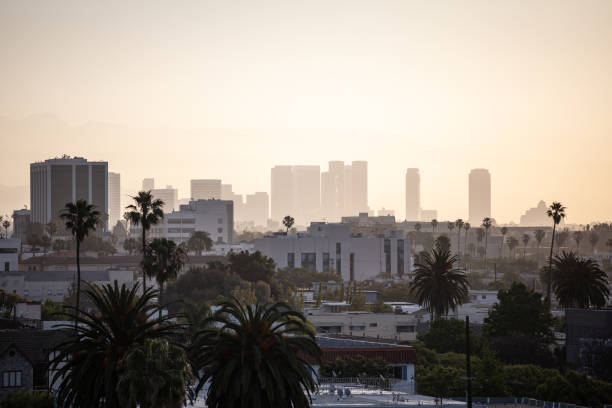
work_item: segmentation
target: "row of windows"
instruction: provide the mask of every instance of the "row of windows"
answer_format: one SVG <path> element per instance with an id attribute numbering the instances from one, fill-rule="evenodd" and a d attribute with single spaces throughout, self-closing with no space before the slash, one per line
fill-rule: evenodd
<path id="1" fill-rule="evenodd" d="M 343 327 L 339 326 L 317 326 L 316 328 L 317 332 L 322 333 L 341 333 Z M 415 333 L 415 326 L 399 325 L 396 328 L 396 333 Z M 349 325 L 349 331 L 365 331 L 365 324 L 357 324 L 353 325 Z M 368 327 L 377 327 L 377 323 L 369 323 Z"/>
<path id="2" fill-rule="evenodd" d="M 168 233 L 177 233 L 190 234 L 194 232 L 195 232 L 195 228 L 168 228 Z M 217 228 L 217 233 L 223 233 L 223 228 Z"/>
<path id="3" fill-rule="evenodd" d="M 181 218 L 168 218 L 167 221 L 168 224 L 195 224 L 196 220 L 195 219 Z M 217 223 L 219 224 L 223 224 L 223 218 L 217 218 Z"/>
<path id="4" fill-rule="evenodd" d="M 18 387 L 22 387 L 22 372 L 20 371 L 4 371 L 3 374 L 2 386 L 5 388 Z"/>

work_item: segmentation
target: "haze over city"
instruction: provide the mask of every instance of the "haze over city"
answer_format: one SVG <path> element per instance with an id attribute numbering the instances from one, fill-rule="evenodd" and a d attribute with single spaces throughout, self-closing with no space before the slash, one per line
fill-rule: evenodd
<path id="1" fill-rule="evenodd" d="M 280 164 L 315 164 L 325 171 L 330 160 L 368 160 L 368 203 L 372 211 L 387 207 L 403 220 L 405 168 L 420 168 L 422 208 L 438 209 L 438 219 L 468 218 L 468 174 L 472 168 L 488 168 L 492 179 L 492 216 L 499 222 L 518 221 L 524 211 L 542 201 L 561 200 L 569 209 L 567 222 L 582 224 L 609 219 L 612 138 L 612 76 L 612 3 L 593 0 L 587 9 L 572 1 L 512 2 L 307 2 L 184 2 L 180 9 L 166 2 L 75 2 L 47 3 L 8 1 L 0 3 L 0 47 L 3 53 L 0 81 L 0 134 L 2 142 L 0 213 L 6 214 L 28 203 L 29 163 L 66 154 L 109 162 L 109 171 L 121 173 L 123 202 L 140 188 L 143 177 L 155 177 L 157 186 L 173 185 L 187 198 L 190 178 L 216 178 L 232 184 L 235 192 L 270 191 L 270 168 Z M 13 198 L 6 204 L 8 190 Z"/>

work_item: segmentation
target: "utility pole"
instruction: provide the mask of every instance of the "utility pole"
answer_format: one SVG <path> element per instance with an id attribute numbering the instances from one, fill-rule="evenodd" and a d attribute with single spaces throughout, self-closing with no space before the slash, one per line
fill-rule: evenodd
<path id="1" fill-rule="evenodd" d="M 467 388 L 467 399 L 466 404 L 467 404 L 466 408 L 472 408 L 472 400 L 471 377 L 471 372 L 470 349 L 470 343 L 469 320 L 469 316 L 466 316 L 466 333 L 465 337 L 466 341 L 466 366 Z"/>

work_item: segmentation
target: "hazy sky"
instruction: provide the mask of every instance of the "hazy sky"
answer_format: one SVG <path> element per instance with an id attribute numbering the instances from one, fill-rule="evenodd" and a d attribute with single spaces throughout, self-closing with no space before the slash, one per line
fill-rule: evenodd
<path id="1" fill-rule="evenodd" d="M 199 177 L 221 178 L 241 194 L 269 189 L 270 167 L 276 164 L 321 164 L 324 171 L 328 160 L 369 160 L 370 207 L 378 209 L 384 206 L 404 215 L 403 178 L 406 167 L 421 168 L 423 209 L 438 208 L 440 218 L 467 218 L 467 175 L 472 167 L 489 167 L 493 182 L 493 216 L 500 221 L 518 220 L 523 211 L 540 200 L 562 200 L 568 207 L 569 223 L 611 219 L 612 176 L 612 1 L 489 1 L 241 1 L 49 1 L 3 0 L 0 5 L 0 116 L 5 116 L 1 136 L 0 185 L 26 185 L 29 180 L 29 162 L 63 153 L 110 161 L 110 170 L 122 173 L 125 191 L 136 189 L 143 177 L 154 176 L 159 183 L 179 186 L 179 196 L 188 196 L 188 179 Z M 30 115 L 49 112 L 66 122 L 55 125 L 53 121 Z"/>

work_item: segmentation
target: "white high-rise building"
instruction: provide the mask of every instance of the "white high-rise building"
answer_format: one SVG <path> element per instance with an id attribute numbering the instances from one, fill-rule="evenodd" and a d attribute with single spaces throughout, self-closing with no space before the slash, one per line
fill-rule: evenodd
<path id="1" fill-rule="evenodd" d="M 195 179 L 191 181 L 191 199 L 196 200 L 221 199 L 222 192 L 221 183 L 221 179 Z"/>
<path id="2" fill-rule="evenodd" d="M 367 161 L 353 161 L 351 164 L 351 199 L 352 215 L 369 211 L 368 200 L 368 176 Z"/>
<path id="3" fill-rule="evenodd" d="M 109 223 L 109 228 L 111 231 L 118 221 L 122 219 L 121 202 L 121 190 L 120 175 L 119 173 L 109 172 L 108 175 L 108 186 L 109 194 L 108 192 Z"/>
<path id="4" fill-rule="evenodd" d="M 344 216 L 356 215 L 362 212 L 368 212 L 369 208 L 368 203 L 368 189 L 367 162 L 363 161 L 354 161 L 351 165 L 346 165 L 341 161 L 330 161 L 328 171 L 321 174 L 321 216 L 325 218 L 329 221 L 338 221 Z"/>
<path id="5" fill-rule="evenodd" d="M 281 221 L 285 216 L 294 214 L 294 188 L 293 171 L 292 166 L 281 165 L 283 166 L 276 166 L 271 169 L 271 218 L 275 221 Z"/>
<path id="6" fill-rule="evenodd" d="M 145 191 L 153 190 L 155 187 L 154 178 L 144 178 L 142 184 L 142 190 Z"/>
<path id="7" fill-rule="evenodd" d="M 151 193 L 154 199 L 160 199 L 164 202 L 163 211 L 167 213 L 178 209 L 178 190 L 174 188 L 169 184 L 166 188 L 160 189 L 152 189 Z"/>
<path id="8" fill-rule="evenodd" d="M 420 176 L 418 168 L 408 168 L 406 172 L 405 187 L 406 213 L 404 218 L 408 221 L 417 221 L 421 219 L 420 214 Z"/>
<path id="9" fill-rule="evenodd" d="M 489 171 L 486 169 L 473 169 L 469 175 L 469 222 L 474 226 L 480 226 L 484 217 L 491 217 L 491 179 Z"/>
<path id="10" fill-rule="evenodd" d="M 67 203 L 83 199 L 94 205 L 96 210 L 103 214 L 108 214 L 108 162 L 90 162 L 83 158 L 65 156 L 61 158 L 47 160 L 30 164 L 30 195 L 31 221 L 46 224 L 53 219 L 59 218 L 60 213 Z M 106 222 L 103 227 L 98 229 L 106 230 Z"/>
<path id="11" fill-rule="evenodd" d="M 293 176 L 294 206 L 296 224 L 301 225 L 305 225 L 315 220 L 318 220 L 320 216 L 320 167 L 317 165 L 299 165 L 293 167 Z"/>

